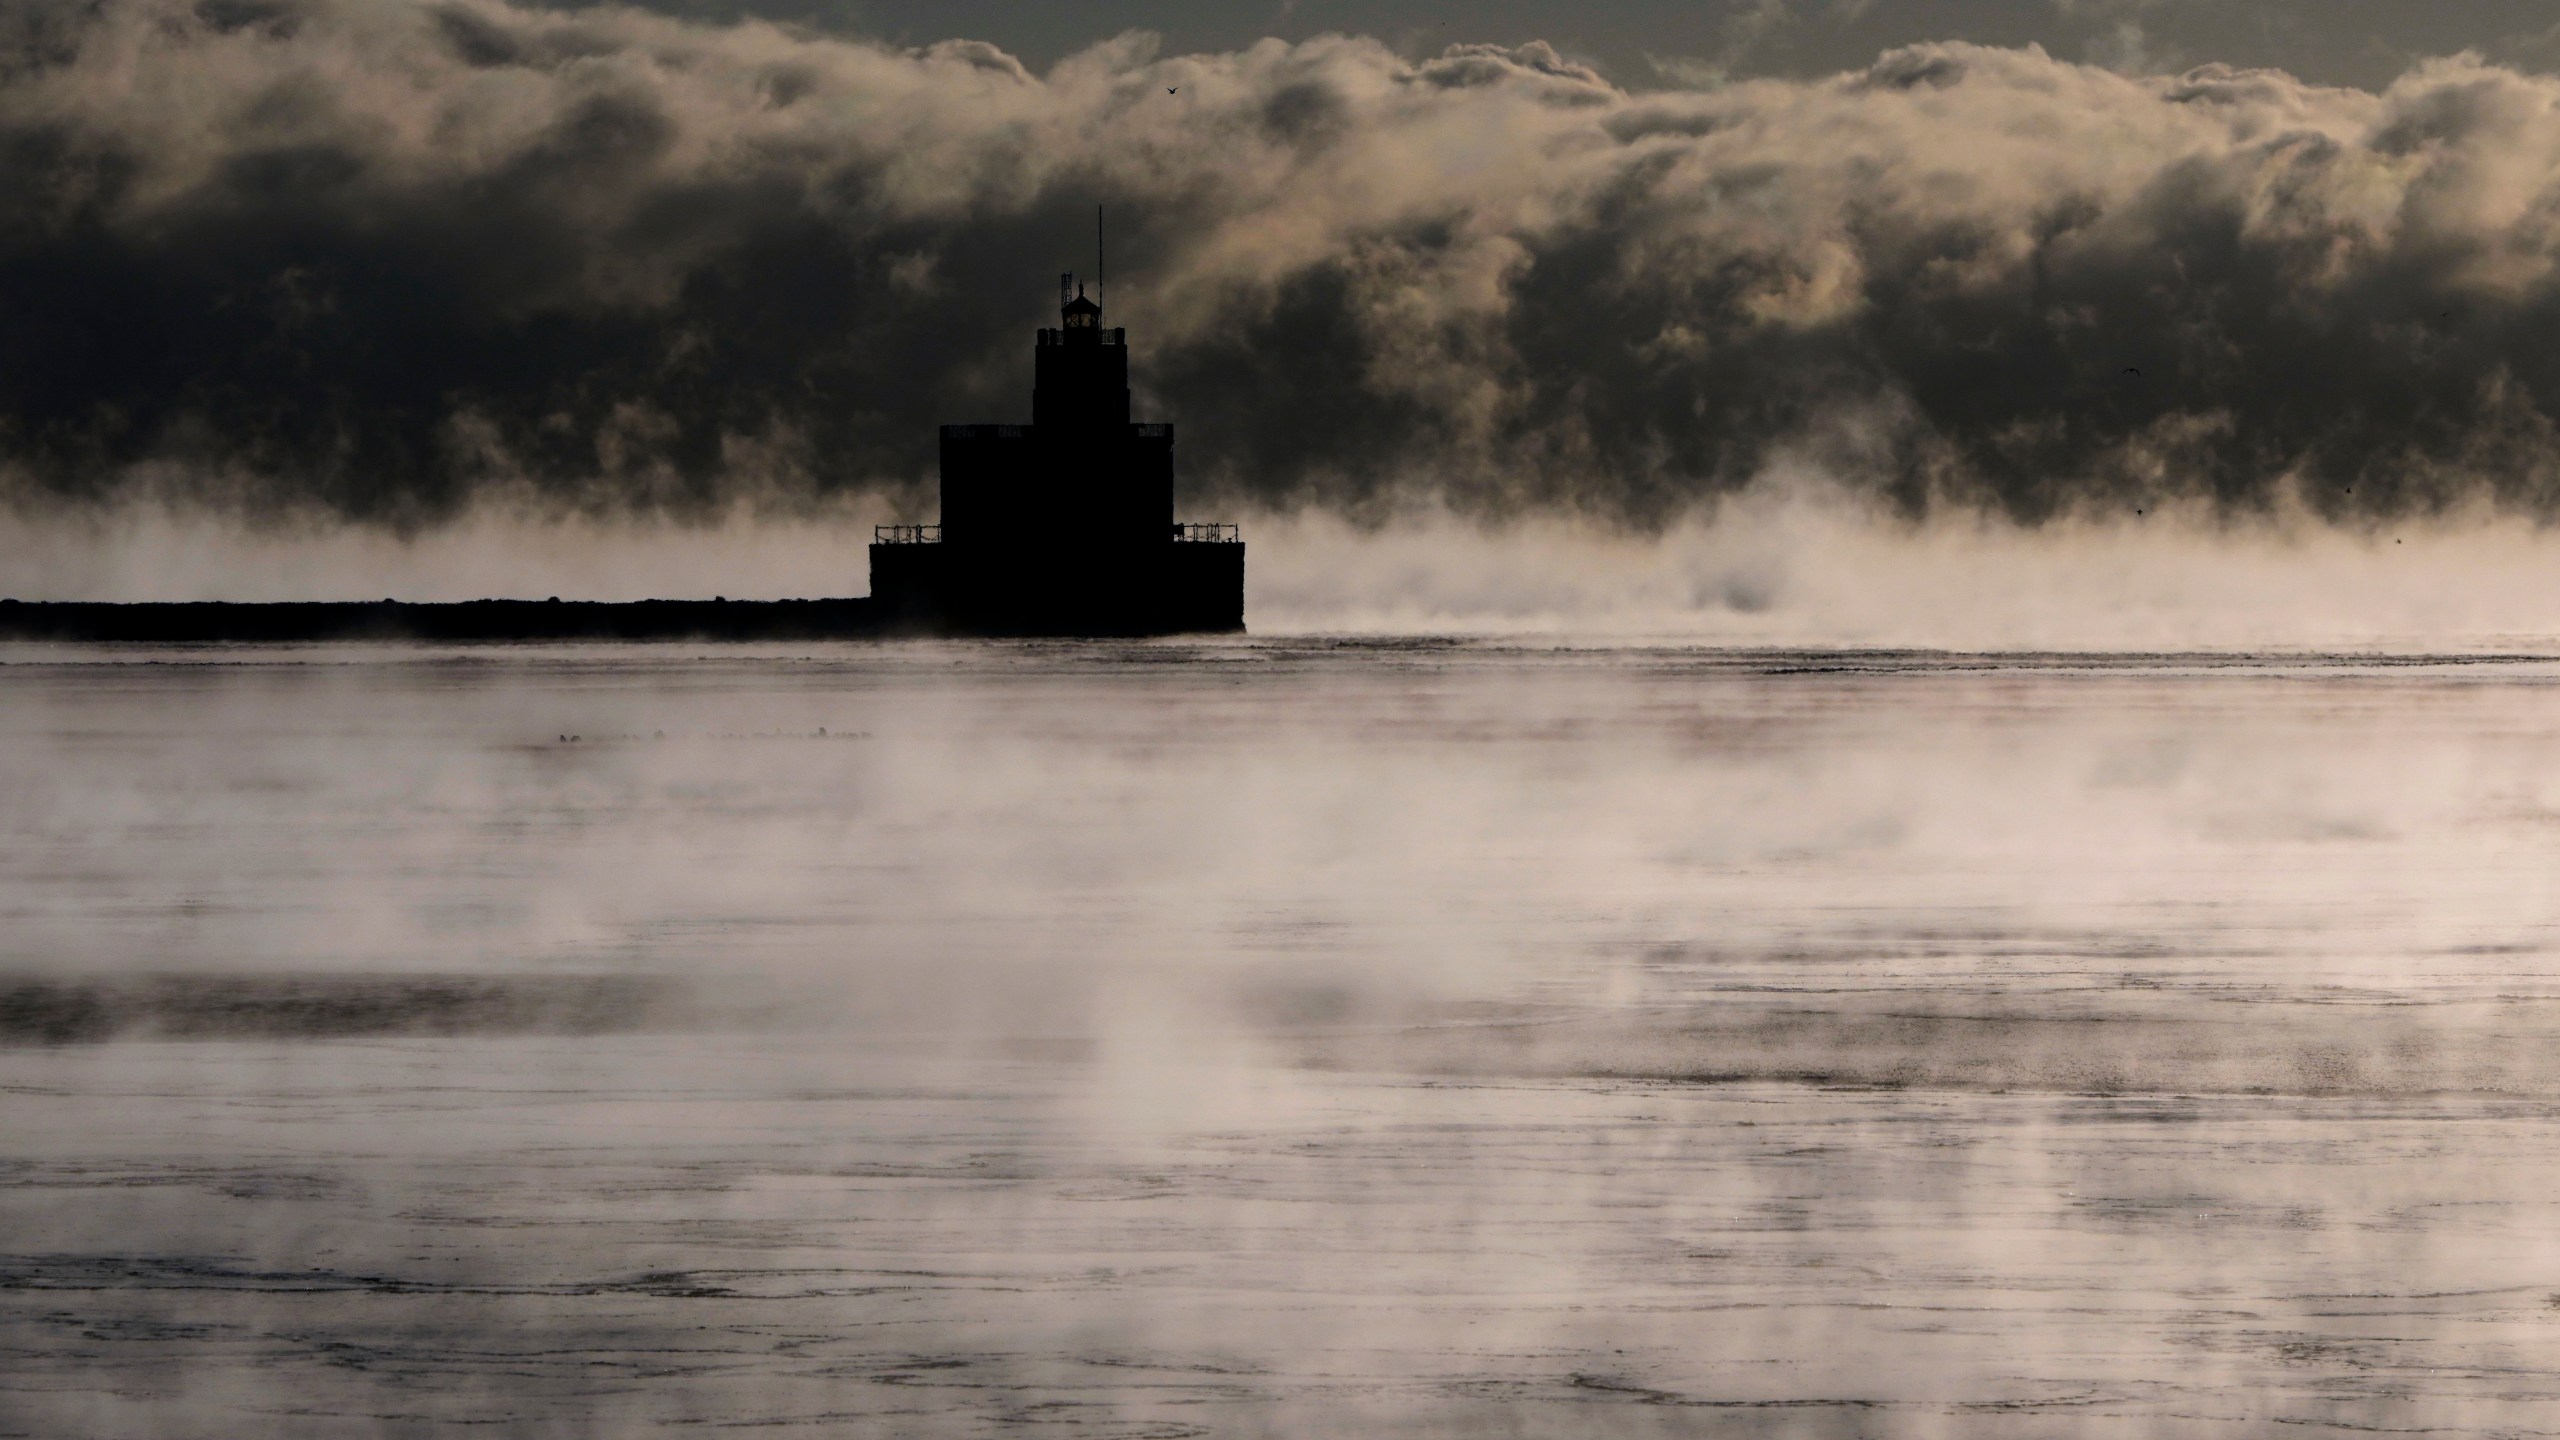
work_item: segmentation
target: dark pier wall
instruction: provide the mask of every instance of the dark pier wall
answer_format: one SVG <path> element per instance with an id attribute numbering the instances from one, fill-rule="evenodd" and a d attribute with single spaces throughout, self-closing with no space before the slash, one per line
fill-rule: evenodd
<path id="1" fill-rule="evenodd" d="M 66 641 L 164 643 L 419 640 L 452 642 L 705 639 L 726 640 L 865 638 L 898 630 L 873 599 L 853 598 L 773 601 L 645 601 L 624 603 L 497 600 L 428 604 L 391 602 L 183 603 L 0 602 L 0 638 Z"/>
<path id="2" fill-rule="evenodd" d="M 1096 550 L 992 552 L 973 558 L 939 543 L 872 546 L 874 597 L 812 600 L 600 602 L 489 600 L 436 604 L 390 602 L 172 603 L 32 602 L 0 599 L 0 639 L 103 643 L 295 643 L 341 641 L 507 642 L 703 640 L 817 640 L 923 636 L 1128 636 L 1243 631 L 1243 545 L 1189 542 L 1161 546 L 1146 554 Z"/>

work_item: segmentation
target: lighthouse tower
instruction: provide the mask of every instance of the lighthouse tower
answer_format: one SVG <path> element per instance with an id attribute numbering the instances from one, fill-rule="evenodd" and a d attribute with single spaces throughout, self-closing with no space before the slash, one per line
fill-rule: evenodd
<path id="1" fill-rule="evenodd" d="M 940 525 L 880 526 L 870 551 L 874 597 L 902 624 L 950 633 L 1005 635 L 1140 635 L 1243 630 L 1243 546 L 1233 525 L 1179 523 L 1174 519 L 1173 426 L 1132 422 L 1125 330 L 1104 328 L 1102 307 L 1068 276 L 1061 276 L 1060 325 L 1036 332 L 1032 423 L 944 425 L 940 433 Z"/>

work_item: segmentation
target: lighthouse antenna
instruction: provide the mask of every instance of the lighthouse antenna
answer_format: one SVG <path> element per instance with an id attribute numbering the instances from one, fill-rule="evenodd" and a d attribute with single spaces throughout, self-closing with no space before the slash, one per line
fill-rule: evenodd
<path id="1" fill-rule="evenodd" d="M 1097 205 L 1097 257 L 1096 302 L 1098 306 L 1102 303 L 1104 286 L 1107 274 L 1106 258 L 1107 254 L 1104 241 L 1104 207 Z"/>

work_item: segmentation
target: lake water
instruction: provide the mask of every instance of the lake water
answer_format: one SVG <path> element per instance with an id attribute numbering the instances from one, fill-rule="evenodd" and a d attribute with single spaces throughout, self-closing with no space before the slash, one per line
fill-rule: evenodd
<path id="1" fill-rule="evenodd" d="M 637 1435 L 681 1428 L 848 1435 L 2201 1436 L 2550 1433 L 2560 1402 L 2560 661 L 2465 655 L 1952 656 L 1586 644 L 1256 639 L 1206 644 L 119 652 L 0 648 L 0 1433 L 39 1436 Z"/>

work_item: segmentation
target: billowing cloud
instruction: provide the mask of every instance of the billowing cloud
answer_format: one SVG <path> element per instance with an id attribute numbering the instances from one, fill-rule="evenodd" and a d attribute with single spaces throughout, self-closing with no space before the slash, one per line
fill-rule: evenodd
<path id="1" fill-rule="evenodd" d="M 936 421 L 1020 418 L 1050 277 L 1087 256 L 1093 204 L 1112 211 L 1112 320 L 1132 327 L 1145 414 L 1179 421 L 1187 485 L 1241 502 L 1364 513 L 1414 497 L 1475 514 L 1565 509 L 1654 524 L 1785 464 L 1816 467 L 1909 508 L 1979 504 L 2031 521 L 2164 503 L 2366 516 L 2484 501 L 2538 517 L 2560 508 L 2560 83 L 2464 59 L 2424 64 L 2378 94 L 2214 67 L 2148 80 L 2027 51 L 1924 45 L 1837 77 L 1637 94 L 1543 46 L 1459 46 L 1419 63 L 1358 37 L 1169 57 L 1128 36 L 1034 73 L 990 45 L 899 50 L 754 23 L 713 27 L 626 10 L 530 11 L 487 0 L 399 6 L 358 0 L 38 1 L 0 25 L 0 480 L 19 507 L 153 498 L 420 527 L 495 497 L 590 512 L 690 515 L 867 493 L 928 504 Z"/>

